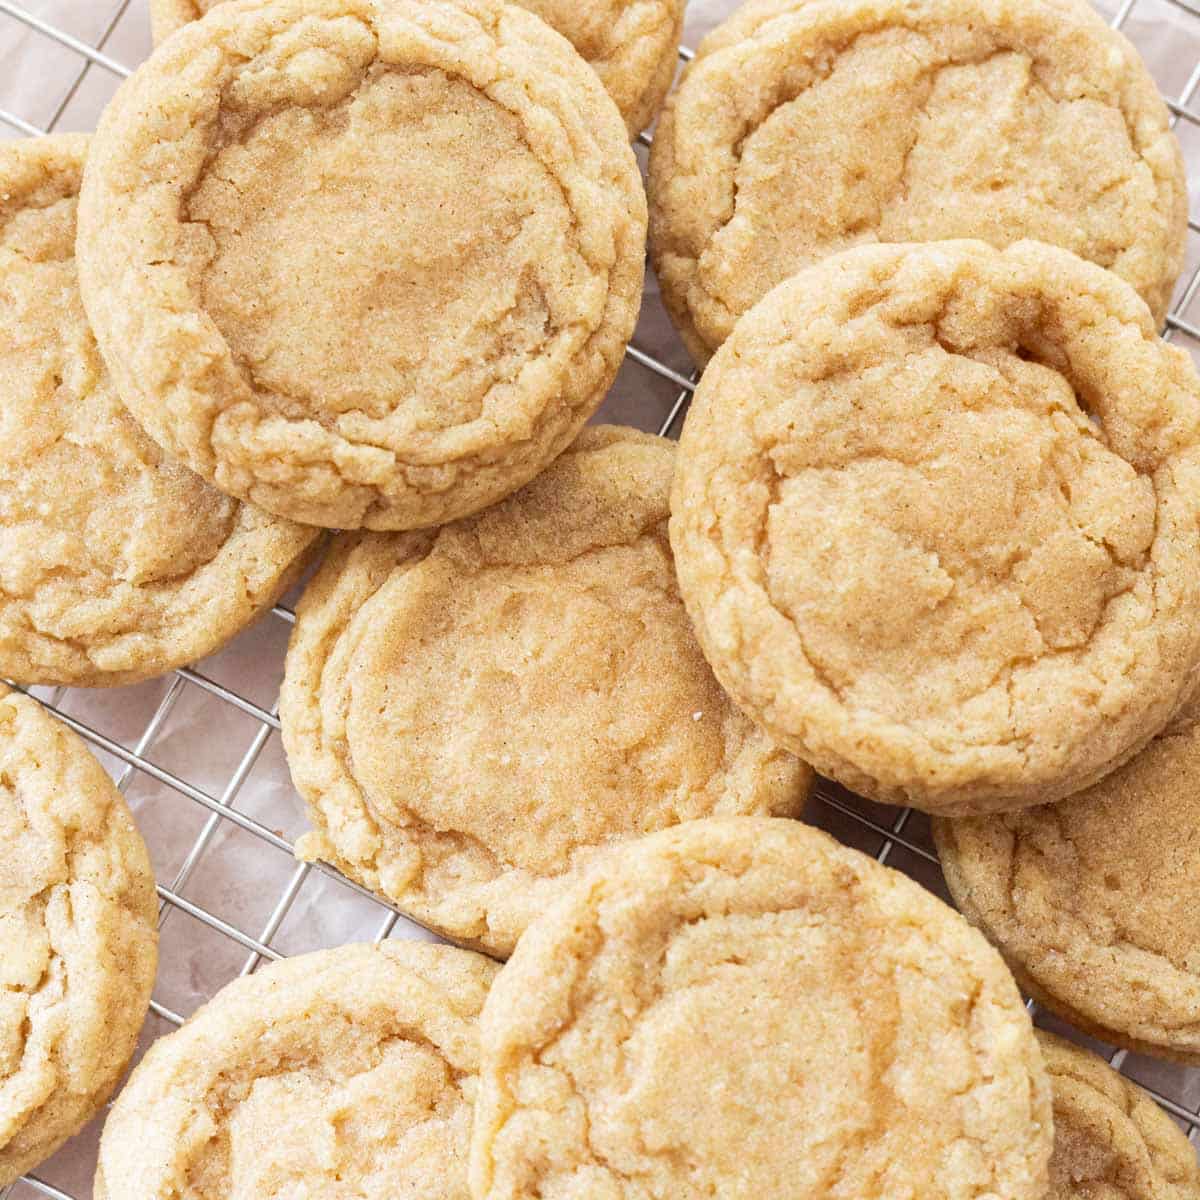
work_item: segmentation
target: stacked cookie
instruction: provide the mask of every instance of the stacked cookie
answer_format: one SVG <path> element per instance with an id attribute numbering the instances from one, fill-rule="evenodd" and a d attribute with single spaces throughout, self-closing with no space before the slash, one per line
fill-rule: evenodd
<path id="1" fill-rule="evenodd" d="M 0 145 L 0 268 L 4 280 L 0 316 L 0 388 L 9 422 L 0 469 L 0 559 L 0 674 L 19 683 L 103 686 L 139 681 L 202 657 L 215 649 L 275 601 L 299 573 L 319 533 L 229 498 L 164 453 L 129 414 L 98 349 L 81 304 L 75 262 L 76 211 L 89 139 L 67 135 Z"/>
<path id="2" fill-rule="evenodd" d="M 1191 736 L 1197 666 L 1200 385 L 1190 359 L 1155 336 L 1179 269 L 1186 202 L 1180 155 L 1149 76 L 1131 48 L 1082 4 L 829 3 L 752 0 L 708 38 L 668 104 L 651 155 L 651 244 L 669 308 L 698 361 L 709 361 L 682 435 L 670 526 L 683 596 L 710 664 L 739 706 L 779 743 L 863 795 L 930 811 L 949 886 L 961 909 L 999 945 L 1025 988 L 1048 1007 L 1109 1042 L 1165 1057 L 1200 1062 L 1200 942 L 1196 934 L 1200 848 L 1187 836 L 1198 778 Z"/>
<path id="3" fill-rule="evenodd" d="M 473 517 L 414 535 L 342 534 L 301 599 L 279 707 L 291 772 L 316 828 L 297 847 L 303 857 L 324 859 L 434 930 L 459 942 L 506 958 L 530 920 L 612 845 L 625 839 L 710 815 L 800 816 L 812 775 L 806 764 L 780 749 L 739 711 L 717 683 L 693 636 L 676 584 L 667 531 L 674 446 L 663 439 L 614 426 L 588 428 L 552 466 L 519 493 Z"/>
<path id="4" fill-rule="evenodd" d="M 126 404 L 160 446 L 225 492 L 282 517 L 327 527 L 393 529 L 428 526 L 474 512 L 520 487 L 563 451 L 598 405 L 618 368 L 640 301 L 646 206 L 624 125 L 598 79 L 567 42 L 532 14 L 488 0 L 460 5 L 273 1 L 219 6 L 166 41 L 120 92 L 101 121 L 85 179 L 79 229 L 80 279 L 91 324 Z"/>
<path id="5" fill-rule="evenodd" d="M 738 318 L 777 284 L 828 255 L 866 243 L 978 238 L 1000 247 L 1027 237 L 1051 243 L 1114 271 L 1141 295 L 1161 323 L 1181 266 L 1188 205 L 1181 156 L 1156 87 L 1132 46 L 1083 2 L 1008 0 L 846 0 L 750 0 L 706 39 L 668 103 L 655 136 L 650 165 L 651 250 L 668 308 L 697 363 L 706 361 L 731 332 Z"/>
<path id="6" fill-rule="evenodd" d="M 1149 77 L 1131 49 L 1082 5 L 751 1 L 702 45 L 661 120 L 651 156 L 651 246 L 670 312 L 704 372 L 682 434 L 670 527 L 683 596 L 709 663 L 739 706 L 778 742 L 862 795 L 930 811 L 950 890 L 965 914 L 991 938 L 1031 996 L 1086 1031 L 1122 1047 L 1194 1064 L 1200 1045 L 1200 845 L 1189 833 L 1200 778 L 1192 735 L 1197 665 L 1200 384 L 1190 360 L 1155 336 L 1180 267 L 1186 204 L 1180 156 Z M 1044 1044 L 1056 1087 L 1057 1146 L 1051 1194 L 1196 1195 L 1195 1159 L 1159 1113 L 1155 1131 L 1140 1125 L 1140 1099 L 1067 1048 Z"/>
<path id="7" fill-rule="evenodd" d="M 458 1200 L 547 1196 L 641 1197 L 894 1195 L 1059 1198 L 1114 1194 L 1182 1199 L 1200 1194 L 1200 1169 L 1185 1137 L 1150 1099 L 1087 1051 L 1033 1031 L 1001 957 L 966 922 L 915 883 L 796 821 L 742 817 L 689 822 L 616 850 L 540 915 L 503 968 L 470 950 L 408 943 L 342 947 L 275 964 L 226 988 L 180 1030 L 154 1045 L 113 1107 L 101 1145 L 96 1194 L 109 1200 L 135 1200 L 170 1193 L 185 1179 L 193 1194 L 419 1195 Z"/>
<path id="8" fill-rule="evenodd" d="M 682 2 L 614 3 L 592 15 L 541 5 L 579 50 L 532 12 L 490 0 L 457 4 L 290 1 L 228 5 L 172 36 L 113 102 L 95 137 L 42 138 L 0 149 L 0 384 L 10 417 L 0 484 L 0 672 L 21 684 L 126 685 L 211 653 L 273 603 L 304 568 L 325 527 L 406 530 L 467 516 L 517 490 L 567 449 L 608 390 L 636 317 L 643 278 L 646 201 L 628 140 L 652 117 L 673 74 Z M 142 843 L 100 766 L 29 701 L 11 701 L 22 720 L 10 739 L 30 763 L 6 774 L 8 863 L 0 880 L 5 949 L 0 1056 L 0 1188 L 43 1158 L 99 1109 L 128 1061 L 148 1000 L 154 961 L 154 896 Z M 416 872 L 447 927 L 507 953 L 531 907 L 518 883 L 538 892 L 610 841 L 714 811 L 798 813 L 811 773 L 752 727 L 723 696 L 695 644 L 674 584 L 665 534 L 671 450 L 650 438 L 645 460 L 601 465 L 594 485 L 564 468 L 561 503 L 588 499 L 609 524 L 618 573 L 653 597 L 666 643 L 656 659 L 678 682 L 664 708 L 633 715 L 590 760 L 598 775 L 623 764 L 646 788 L 597 820 L 484 873 L 495 897 L 445 877 L 471 861 L 470 852 Z M 437 857 L 416 829 L 378 854 L 379 887 L 394 878 L 405 853 Z M 652 741 L 686 707 L 686 734 L 661 762 L 626 739 Z M 538 820 L 548 830 L 566 793 L 560 771 Z M 385 539 L 370 545 L 401 574 L 405 557 Z M 463 796 L 464 830 L 491 814 Z M 550 576 L 556 563 L 553 519 L 543 533 Z M 433 816 L 428 837 L 439 848 L 450 832 Z M 649 687 L 635 669 L 623 684 L 633 696 Z M 158 5 L 160 33 L 183 15 Z M 616 512 L 627 498 L 644 513 Z"/>
<path id="9" fill-rule="evenodd" d="M 1158 340 L 1145 304 L 1114 275 L 1056 248 L 1026 240 L 1001 251 L 976 241 L 870 246 L 833 257 L 783 283 L 746 315 L 706 371 L 683 433 L 673 499 L 672 537 L 683 592 L 709 659 L 730 692 L 779 741 L 863 795 L 951 816 L 1003 811 L 1060 800 L 1111 772 L 1158 734 L 1188 697 L 1200 653 L 1200 382 L 1187 356 Z"/>
<path id="10" fill-rule="evenodd" d="M 649 209 L 628 139 L 651 119 L 671 81 L 683 4 L 657 0 L 578 6 L 546 0 L 166 0 L 153 6 L 158 50 L 118 93 L 93 139 L 45 139 L 0 151 L 3 385 L 25 430 L 1 477 L 0 671 L 21 683 L 126 684 L 193 660 L 230 638 L 298 576 L 324 529 L 338 530 L 299 605 L 280 701 L 283 744 L 314 829 L 297 845 L 460 946 L 349 946 L 270 967 L 226 989 L 140 1063 L 107 1122 L 95 1189 L 106 1200 L 254 1195 L 639 1198 L 1092 1196 L 1114 1183 L 1145 1197 L 1200 1197 L 1196 1157 L 1154 1104 L 1082 1051 L 1035 1035 L 1017 984 L 1091 1033 L 1154 1054 L 1200 1062 L 1199 843 L 1163 834 L 1195 824 L 1194 682 L 1200 665 L 1200 377 L 1156 332 L 1181 266 L 1187 191 L 1165 110 L 1135 52 L 1078 0 L 751 0 L 708 38 L 667 104 L 652 145 Z M 0 794 L 10 864 L 0 868 L 0 921 L 16 951 L 0 961 L 0 1187 L 43 1158 L 100 1108 L 129 1059 L 154 974 L 154 894 L 144 847 L 102 768 L 28 699 L 4 695 L 12 758 Z M 648 219 L 651 251 L 671 316 L 704 371 L 680 443 L 589 422 L 613 380 L 638 313 Z M 799 823 L 815 768 L 868 797 L 932 812 L 950 886 L 969 922 L 907 879 Z"/>

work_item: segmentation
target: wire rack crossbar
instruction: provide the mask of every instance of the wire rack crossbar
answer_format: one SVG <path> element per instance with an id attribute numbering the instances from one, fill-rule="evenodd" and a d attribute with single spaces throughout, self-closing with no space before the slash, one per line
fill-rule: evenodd
<path id="1" fill-rule="evenodd" d="M 177 922 L 196 922 L 245 951 L 239 974 L 249 974 L 262 962 L 283 957 L 273 943 L 307 882 L 316 874 L 332 880 L 378 908 L 377 941 L 392 936 L 404 919 L 392 906 L 323 863 L 295 863 L 260 929 L 248 930 L 193 901 L 186 893 L 190 882 L 224 826 L 235 827 L 271 851 L 293 855 L 290 840 L 235 807 L 246 781 L 279 728 L 277 704 L 267 708 L 194 667 L 176 672 L 131 748 L 75 717 L 64 706 L 68 691 L 58 688 L 40 702 L 95 749 L 113 757 L 123 766 L 116 783 L 124 791 L 136 777 L 148 779 L 206 812 L 205 821 L 172 879 L 158 884 L 161 928 Z M 188 689 L 197 689 L 256 723 L 255 733 L 217 796 L 153 761 L 156 740 Z M 119 0 L 92 45 L 11 0 L 0 0 L 0 18 L 6 17 L 77 57 L 79 63 L 68 85 L 41 126 L 0 105 L 0 123 L 25 136 L 53 132 L 91 70 L 99 69 L 118 81 L 131 74 L 131 68 L 106 52 L 106 45 L 129 9 L 132 0 Z M 913 813 L 904 809 L 891 818 L 873 816 L 846 794 L 822 781 L 817 788 L 817 804 L 856 830 L 880 862 L 890 862 L 904 852 L 914 864 L 936 867 L 936 856 L 909 831 Z M 626 357 L 639 368 L 678 388 L 658 431 L 665 436 L 674 433 L 695 388 L 696 374 L 686 376 L 637 344 L 629 345 Z M 1200 327 L 1185 315 L 1200 286 L 1199 265 L 1188 277 L 1167 319 L 1165 338 L 1182 335 L 1200 345 Z M 1177 96 L 1164 96 L 1174 123 L 1200 126 L 1200 112 L 1191 107 L 1200 81 L 1200 61 Z M 1200 1112 L 1152 1088 L 1148 1089 L 1196 1141 L 1200 1141 Z M 0 1193 L 0 1200 L 20 1186 L 51 1200 L 83 1200 L 34 1173 Z M 156 997 L 150 1005 L 154 1017 L 174 1028 L 187 1018 Z M 1125 27 L 1142 0 L 1122 0 L 1111 22 L 1115 28 Z M 1165 1 L 1200 21 L 1198 0 Z M 293 611 L 278 604 L 272 611 L 272 618 L 288 626 L 295 620 Z M 1130 1056 L 1121 1050 L 1109 1056 L 1116 1069 L 1127 1069 Z M 680 59 L 690 62 L 693 52 L 682 47 Z M 1200 222 L 1189 221 L 1189 229 L 1200 234 Z"/>

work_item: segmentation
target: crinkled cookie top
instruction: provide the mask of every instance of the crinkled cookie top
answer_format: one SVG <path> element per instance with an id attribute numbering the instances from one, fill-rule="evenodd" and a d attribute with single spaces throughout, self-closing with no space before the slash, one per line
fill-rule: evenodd
<path id="1" fill-rule="evenodd" d="M 921 1197 L 925 1200 L 1042 1200 L 1051 1146 L 1050 1093 L 1028 1016 L 1001 958 L 958 915 L 912 881 L 798 822 L 751 817 L 694 821 L 623 847 L 530 927 L 493 987 L 481 1021 L 482 1061 L 471 1157 L 471 1184 L 476 1200 L 585 1196 L 606 1200 L 729 1200 Z"/>
<path id="2" fill-rule="evenodd" d="M 1162 728 L 1191 689 L 1200 649 L 1200 381 L 1187 355 L 1162 343 L 1137 295 L 1114 275 L 1056 248 L 1025 241 L 1000 252 L 979 241 L 859 247 L 824 260 L 773 291 L 746 317 L 706 370 L 683 432 L 673 492 L 671 534 L 683 594 L 714 672 L 749 714 L 780 743 L 864 795 L 954 816 L 1060 800 L 1118 767 Z"/>
<path id="3" fill-rule="evenodd" d="M 683 0 L 604 0 L 581 3 L 577 0 L 514 0 L 565 36 L 597 73 L 624 118 L 630 138 L 635 136 L 648 124 L 660 106 L 674 76 L 685 5 Z M 149 0 L 155 42 L 159 43 L 188 23 L 200 18 L 223 0 Z"/>
<path id="4" fill-rule="evenodd" d="M 75 266 L 75 213 L 88 138 L 73 134 L 0 144 L 0 497 L 0 674 L 23 683 L 115 684 L 152 676 L 204 656 L 278 597 L 316 532 L 272 517 L 233 501 L 163 454 L 126 411 L 100 357 L 80 301 Z"/>
<path id="5" fill-rule="evenodd" d="M 1062 1039 L 1039 1031 L 1038 1039 L 1052 1087 L 1054 1116 L 1054 1150 L 1050 1166 L 1051 1186 L 1046 1200 L 1196 1200 L 1200 1195 L 1200 1163 L 1186 1136 L 1146 1092 L 1110 1068 L 1100 1057 Z"/>
<path id="6" fill-rule="evenodd" d="M 1158 738 L 1129 763 L 1087 791 L 1056 805 L 985 819 L 934 823 L 947 881 L 961 909 L 998 944 L 1014 967 L 1045 1004 L 1109 1041 L 1200 1064 L 1200 828 L 1200 727 Z"/>
<path id="7" fill-rule="evenodd" d="M 415 1195 L 430 1200 L 467 1200 L 466 1159 L 478 1060 L 477 1018 L 496 968 L 489 960 L 464 950 L 412 942 L 388 941 L 378 945 L 357 945 L 293 957 L 226 986 L 178 1031 L 156 1042 L 125 1085 L 104 1128 L 95 1188 L 96 1200 L 143 1200 L 151 1196 L 186 1195 L 194 1200 L 226 1200 L 230 1197 L 331 1196 L 379 1200 Z"/>
<path id="8" fill-rule="evenodd" d="M 590 427 L 545 473 L 517 494 L 486 512 L 428 535 L 344 535 L 301 600 L 288 660 L 280 710 L 292 773 L 317 828 L 300 846 L 302 855 L 326 859 L 444 934 L 507 956 L 525 926 L 599 853 L 625 838 L 711 814 L 800 815 L 812 774 L 806 765 L 778 748 L 734 707 L 700 654 L 678 592 L 666 529 L 674 446 L 663 439 L 624 428 Z"/>
<path id="9" fill-rule="evenodd" d="M 667 305 L 697 361 L 704 361 L 729 334 L 737 318 L 775 285 L 824 255 L 863 243 L 979 238 L 1001 247 L 1026 237 L 1052 242 L 1116 272 L 1136 288 L 1161 322 L 1183 261 L 1188 200 L 1181 153 L 1154 83 L 1134 48 L 1081 0 L 753 0 L 707 38 L 658 123 L 651 158 L 652 252 Z"/>
<path id="10" fill-rule="evenodd" d="M 0 1188 L 47 1158 L 101 1109 L 133 1052 L 147 1008 L 157 962 L 156 895 L 146 848 L 120 795 L 102 767 L 77 738 L 27 698 L 4 690 L 0 697 L 0 975 Z"/>
<path id="11" fill-rule="evenodd" d="M 79 255 L 84 298 L 102 350 L 130 408 L 157 441 L 223 490 L 285 516 L 331 527 L 413 528 L 476 511 L 522 485 L 562 450 L 599 404 L 620 363 L 640 303 L 645 231 L 645 196 L 622 123 L 597 78 L 567 44 L 527 11 L 493 0 L 266 0 L 217 8 L 164 43 L 119 93 L 97 132 L 81 197 Z"/>

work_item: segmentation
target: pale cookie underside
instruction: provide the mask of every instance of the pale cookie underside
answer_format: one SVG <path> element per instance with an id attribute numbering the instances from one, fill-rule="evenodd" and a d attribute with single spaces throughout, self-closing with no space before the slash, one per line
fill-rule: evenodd
<path id="1" fill-rule="evenodd" d="M 598 75 L 621 113 L 631 139 L 647 126 L 658 110 L 673 79 L 684 12 L 684 0 L 618 0 L 582 5 L 572 0 L 516 0 L 566 37 Z M 183 26 L 203 16 L 221 0 L 149 0 L 154 42 L 160 43 Z"/>
<path id="2" fill-rule="evenodd" d="M 100 1110 L 132 1054 L 146 1011 L 156 967 L 156 896 L 146 848 L 123 801 L 104 770 L 79 741 L 33 701 L 4 690 L 0 702 L 0 924 L 0 1189 L 44 1160 Z"/>
<path id="3" fill-rule="evenodd" d="M 737 711 L 715 681 L 695 642 L 677 590 L 665 527 L 674 450 L 665 440 L 623 428 L 589 428 L 558 461 L 523 491 L 479 516 L 429 535 L 344 537 L 301 601 L 280 712 L 293 775 L 318 828 L 300 852 L 327 859 L 448 936 L 507 955 L 524 926 L 600 851 L 623 838 L 716 813 L 800 815 L 810 777 L 808 767 L 776 748 Z"/>
<path id="4" fill-rule="evenodd" d="M 435 1200 L 466 1200 L 466 1157 L 478 1059 L 477 1018 L 496 967 L 483 957 L 445 946 L 392 941 L 305 954 L 265 968 L 224 988 L 178 1031 L 156 1042 L 125 1086 L 105 1126 L 95 1189 L 101 1200 L 127 1200 L 167 1194 L 185 1177 L 193 1200 L 220 1200 L 231 1195 L 348 1194 L 376 1199 L 415 1194 Z"/>
<path id="5" fill-rule="evenodd" d="M 1200 905 L 1200 851 L 1191 832 L 1200 827 L 1200 729 L 1156 739 L 1140 755 L 1087 792 L 1056 805 L 993 818 L 935 823 L 935 833 L 947 880 L 959 906 L 992 939 L 1045 1004 L 1108 1041 L 1159 1055 L 1200 1063 L 1200 936 L 1194 916 Z"/>
<path id="6" fill-rule="evenodd" d="M 564 448 L 598 405 L 618 367 L 640 303 L 646 209 L 637 168 L 616 112 L 596 77 L 562 39 L 526 11 L 491 0 L 471 0 L 450 10 L 430 0 L 264 0 L 260 4 L 218 7 L 165 42 L 106 111 L 86 173 L 80 212 L 80 268 L 85 302 L 102 349 L 128 404 L 155 439 L 228 493 L 313 524 L 393 529 L 436 524 L 484 507 L 528 481 Z"/>
<path id="7" fill-rule="evenodd" d="M 789 1196 L 1041 1197 L 1050 1149 L 1049 1093 L 1027 1015 L 999 957 L 956 915 L 913 883 L 799 823 L 737 818 L 690 823 L 623 848 L 529 929 L 493 989 L 482 1019 L 483 1062 L 472 1144 L 472 1188 L 479 1200 L 513 1200 L 551 1195 L 672 1198 Z"/>
<path id="8" fill-rule="evenodd" d="M 1099 1196 L 1116 1200 L 1196 1200 L 1200 1195 L 1200 1165 L 1186 1136 L 1146 1092 L 1114 1071 L 1098 1056 L 1057 1037 L 1039 1031 L 1038 1040 L 1053 1089 L 1055 1142 L 1050 1171 L 1051 1187 L 1046 1200 L 1083 1200 Z"/>
<path id="9" fill-rule="evenodd" d="M 102 363 L 80 302 L 74 256 L 76 202 L 88 139 L 79 134 L 6 143 L 0 150 L 0 392 L 6 417 L 0 448 L 0 674 L 26 684 L 127 684 L 193 661 L 216 648 L 277 599 L 297 570 L 316 532 L 245 508 L 166 457 L 127 413 Z"/>
<path id="10" fill-rule="evenodd" d="M 971 237 L 1002 247 L 1027 236 L 1061 246 L 1120 274 L 1143 296 L 1161 323 L 1183 261 L 1187 203 L 1182 157 L 1153 81 L 1132 46 L 1086 5 L 1053 0 L 924 0 L 914 5 L 895 0 L 771 0 L 742 10 L 707 38 L 659 121 L 651 157 L 652 253 L 668 308 L 697 361 L 705 361 L 732 329 L 735 320 L 775 285 L 825 255 L 857 244 Z"/>
<path id="11" fill-rule="evenodd" d="M 1112 275 L 1057 249 L 1026 241 L 1001 252 L 978 242 L 858 248 L 820 263 L 774 291 L 745 320 L 705 373 L 684 429 L 672 503 L 672 539 L 685 600 L 719 680 L 769 733 L 822 771 L 871 798 L 961 815 L 1054 801 L 1090 785 L 1142 747 L 1174 713 L 1190 685 L 1200 648 L 1196 506 L 1200 389 L 1187 356 L 1161 343 L 1135 294 Z"/>

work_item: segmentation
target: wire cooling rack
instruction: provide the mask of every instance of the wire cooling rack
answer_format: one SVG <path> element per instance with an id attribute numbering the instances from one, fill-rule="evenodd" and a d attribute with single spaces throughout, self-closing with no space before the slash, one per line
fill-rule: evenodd
<path id="1" fill-rule="evenodd" d="M 429 936 L 381 901 L 323 865 L 296 864 L 291 844 L 305 826 L 300 802 L 289 786 L 278 735 L 277 698 L 286 641 L 294 616 L 287 599 L 232 645 L 200 665 L 138 687 L 105 692 L 36 688 L 31 693 L 89 744 L 129 797 L 154 858 L 160 903 L 161 967 L 141 1047 L 177 1026 L 222 983 L 287 954 L 352 940 Z M 145 0 L 0 0 L 0 137 L 34 136 L 57 129 L 90 129 L 113 90 L 150 49 Z M 1161 87 L 1196 181 L 1200 175 L 1200 0 L 1125 0 L 1104 14 L 1144 51 Z M 601 417 L 675 435 L 694 387 L 690 362 L 670 329 L 651 280 L 637 334 Z M 874 804 L 821 780 L 805 818 L 947 897 L 925 817 Z M 1089 1045 L 1151 1092 L 1200 1147 L 1200 1071 L 1163 1064 L 1090 1041 L 1034 1009 L 1038 1022 Z M 90 1195 L 98 1121 L 38 1170 L 0 1193 L 0 1200 L 83 1200 Z M 1190 221 L 1187 268 L 1167 323 L 1166 336 L 1200 353 L 1200 328 L 1188 315 L 1200 285 L 1200 223 Z M 735 0 L 693 0 L 686 40 L 691 42 L 735 5 Z"/>

